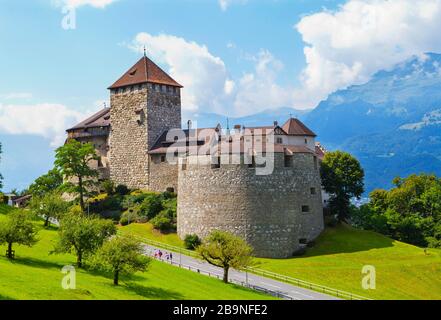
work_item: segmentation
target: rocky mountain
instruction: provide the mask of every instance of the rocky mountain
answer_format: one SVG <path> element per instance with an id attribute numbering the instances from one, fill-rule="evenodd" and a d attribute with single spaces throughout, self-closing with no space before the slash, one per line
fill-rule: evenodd
<path id="1" fill-rule="evenodd" d="M 421 57 L 415 57 L 395 66 L 390 70 L 377 72 L 367 84 L 353 86 L 333 93 L 305 118 L 305 122 L 318 133 L 322 143 L 330 149 L 343 149 L 358 156 L 366 170 L 367 191 L 377 188 L 388 188 L 394 176 L 406 176 L 410 174 L 423 172 L 441 174 L 441 55 L 429 53 Z"/>
<path id="2" fill-rule="evenodd" d="M 296 117 L 303 120 L 305 117 L 311 110 L 301 110 L 285 107 L 277 109 L 266 110 L 256 114 L 242 117 L 236 117 L 228 118 L 225 116 L 213 113 L 201 113 L 194 115 L 191 120 L 197 123 L 198 128 L 205 128 L 214 127 L 220 123 L 223 127 L 227 127 L 227 121 L 232 129 L 236 125 L 244 125 L 249 127 L 260 126 L 265 126 L 272 125 L 276 121 L 282 124 L 286 122 L 291 116 Z"/>

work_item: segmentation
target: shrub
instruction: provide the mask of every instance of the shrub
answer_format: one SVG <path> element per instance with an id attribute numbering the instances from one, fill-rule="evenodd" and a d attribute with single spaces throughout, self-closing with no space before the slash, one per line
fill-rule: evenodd
<path id="1" fill-rule="evenodd" d="M 129 225 L 128 218 L 123 216 L 124 217 L 121 217 L 120 221 L 120 225 L 122 226 L 126 226 Z"/>
<path id="2" fill-rule="evenodd" d="M 195 234 L 190 234 L 192 235 L 186 235 L 184 241 L 185 247 L 190 250 L 194 250 L 199 246 L 200 246 L 202 242 L 200 238 Z"/>
<path id="3" fill-rule="evenodd" d="M 123 196 L 128 195 L 130 192 L 129 188 L 127 186 L 123 185 L 119 185 L 115 188 L 115 192 L 120 195 Z"/>
<path id="4" fill-rule="evenodd" d="M 155 229 L 157 229 L 161 231 L 162 232 L 169 231 L 173 229 L 173 221 L 165 211 L 159 214 L 150 221 Z"/>
<path id="5" fill-rule="evenodd" d="M 8 203 L 8 199 L 1 191 L 0 193 L 0 204 L 6 204 Z"/>
<path id="6" fill-rule="evenodd" d="M 113 181 L 109 180 L 105 180 L 101 183 L 101 187 L 104 191 L 104 192 L 108 194 L 109 196 L 114 194 L 115 192 L 115 186 Z"/>
<path id="7" fill-rule="evenodd" d="M 120 220 L 120 224 L 124 226 L 128 225 L 132 223 L 138 222 L 140 218 L 136 211 L 127 211 L 123 213 Z"/>
<path id="8" fill-rule="evenodd" d="M 150 220 L 156 217 L 164 208 L 162 204 L 162 200 L 160 195 L 154 194 L 150 194 L 149 196 L 144 199 L 140 206 L 140 214 L 141 216 L 145 216 Z"/>

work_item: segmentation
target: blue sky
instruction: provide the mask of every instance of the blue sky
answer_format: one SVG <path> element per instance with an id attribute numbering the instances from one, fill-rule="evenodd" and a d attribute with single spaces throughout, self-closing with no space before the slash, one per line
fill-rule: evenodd
<path id="1" fill-rule="evenodd" d="M 314 107 L 335 90 L 367 81 L 376 71 L 386 68 L 411 56 L 430 51 L 441 51 L 441 41 L 437 31 L 441 26 L 441 0 L 428 0 L 419 2 L 405 0 L 189 0 L 0 0 L 0 139 L 5 148 L 0 170 L 5 176 L 5 190 L 15 187 L 23 188 L 37 176 L 51 167 L 52 155 L 45 154 L 63 142 L 65 129 L 101 107 L 108 99 L 107 87 L 140 58 L 143 45 L 147 46 L 149 56 L 185 86 L 183 100 L 184 117 L 193 117 L 202 112 L 213 112 L 233 116 L 248 115 L 262 110 L 289 107 L 305 109 Z M 61 27 L 66 15 L 65 8 L 75 13 L 76 29 L 66 30 Z"/>

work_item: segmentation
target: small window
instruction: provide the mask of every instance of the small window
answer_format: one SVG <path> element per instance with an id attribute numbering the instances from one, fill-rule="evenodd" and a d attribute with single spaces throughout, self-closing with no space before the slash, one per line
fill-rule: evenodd
<path id="1" fill-rule="evenodd" d="M 309 213 L 310 211 L 310 207 L 306 205 L 304 206 L 302 206 L 302 213 Z"/>
<path id="2" fill-rule="evenodd" d="M 306 138 L 305 140 L 305 144 L 308 144 L 308 140 Z"/>
<path id="3" fill-rule="evenodd" d="M 161 161 L 163 164 L 166 160 L 166 157 L 167 156 L 163 155 L 161 157 Z"/>
<path id="4" fill-rule="evenodd" d="M 316 195 L 317 194 L 316 189 L 317 188 L 311 188 L 310 191 L 311 191 L 311 195 Z"/>
<path id="5" fill-rule="evenodd" d="M 140 85 L 142 84 L 138 85 L 138 90 L 141 91 L 142 89 L 142 85 Z"/>
<path id="6" fill-rule="evenodd" d="M 276 143 L 279 144 L 283 144 L 283 139 L 280 137 L 279 136 L 276 140 Z"/>
<path id="7" fill-rule="evenodd" d="M 299 239 L 299 244 L 303 245 L 307 245 L 308 244 L 308 240 L 305 238 L 301 238 L 303 239 Z"/>
<path id="8" fill-rule="evenodd" d="M 130 92 L 134 92 L 135 89 L 134 86 L 131 86 L 130 88 Z"/>
<path id="9" fill-rule="evenodd" d="M 181 169 L 182 171 L 186 171 L 187 169 L 187 164 L 185 160 L 182 164 Z"/>

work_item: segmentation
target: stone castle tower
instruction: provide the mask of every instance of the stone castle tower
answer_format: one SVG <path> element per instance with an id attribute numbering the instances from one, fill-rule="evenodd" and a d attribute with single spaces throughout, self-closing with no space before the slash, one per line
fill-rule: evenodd
<path id="1" fill-rule="evenodd" d="M 148 152 L 164 131 L 181 127 L 181 90 L 182 86 L 173 79 L 145 55 L 140 60 L 109 88 L 111 105 L 110 112 L 111 127 L 109 143 L 110 177 L 116 184 L 123 184 L 131 188 L 138 188 L 145 189 L 150 187 L 150 161 Z"/>

